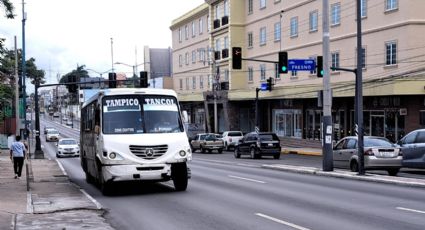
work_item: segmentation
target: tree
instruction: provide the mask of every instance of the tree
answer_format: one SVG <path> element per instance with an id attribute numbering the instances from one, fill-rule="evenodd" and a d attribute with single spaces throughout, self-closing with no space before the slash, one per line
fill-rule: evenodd
<path id="1" fill-rule="evenodd" d="M 14 75 L 15 61 L 15 55 L 13 50 L 5 50 L 2 56 L 0 52 L 0 72 L 2 72 L 7 76 L 11 77 Z M 44 70 L 38 69 L 38 68 L 35 63 L 36 59 L 31 57 L 30 59 L 26 60 L 26 77 L 30 79 L 32 84 L 35 84 L 35 80 L 39 80 L 40 84 L 44 84 L 45 83 L 45 79 L 44 78 L 45 74 Z M 22 52 L 19 48 L 18 51 L 18 71 L 19 75 L 22 75 Z"/>
<path id="2" fill-rule="evenodd" d="M 62 76 L 62 77 L 59 82 L 60 83 L 65 83 L 80 82 L 81 77 L 82 78 L 89 78 L 88 72 L 84 69 L 86 65 L 80 65 L 82 66 L 77 66 L 77 69 L 75 69 L 68 73 Z M 66 85 L 67 88 L 69 92 L 70 98 L 70 104 L 74 104 L 78 103 L 77 89 L 76 85 Z"/>
<path id="3" fill-rule="evenodd" d="M 14 8 L 13 4 L 9 1 L 11 0 L 0 0 L 0 8 L 4 8 L 6 18 L 13 19 L 15 15 L 13 14 Z"/>

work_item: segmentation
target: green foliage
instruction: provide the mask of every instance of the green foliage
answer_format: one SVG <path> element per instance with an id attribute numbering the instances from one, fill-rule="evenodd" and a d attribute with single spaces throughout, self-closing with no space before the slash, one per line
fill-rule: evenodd
<path id="1" fill-rule="evenodd" d="M 1 52 L 0 54 L 0 72 L 1 72 L 10 77 L 14 76 L 15 66 L 15 54 L 13 50 L 5 50 L 1 56 Z M 35 84 L 36 79 L 37 80 L 41 83 L 39 84 L 43 84 L 45 83 L 45 79 L 44 78 L 45 74 L 44 70 L 38 69 L 35 63 L 36 60 L 33 58 L 29 58 L 31 59 L 26 60 L 26 77 L 30 79 L 32 84 Z M 18 72 L 21 76 L 22 70 L 22 53 L 20 49 L 18 51 Z"/>
<path id="2" fill-rule="evenodd" d="M 0 8 L 4 8 L 6 18 L 13 19 L 15 15 L 13 14 L 14 8 L 13 4 L 9 1 L 11 0 L 0 0 Z"/>

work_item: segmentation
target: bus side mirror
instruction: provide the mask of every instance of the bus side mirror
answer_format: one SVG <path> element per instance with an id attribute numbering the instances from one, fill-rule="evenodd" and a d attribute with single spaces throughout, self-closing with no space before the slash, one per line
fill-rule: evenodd
<path id="1" fill-rule="evenodd" d="M 186 110 L 182 111 L 183 122 L 185 123 L 189 123 L 189 121 L 188 114 Z"/>

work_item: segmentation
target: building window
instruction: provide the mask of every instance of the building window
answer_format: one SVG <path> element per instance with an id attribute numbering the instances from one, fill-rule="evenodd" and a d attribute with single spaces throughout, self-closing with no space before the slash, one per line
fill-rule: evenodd
<path id="1" fill-rule="evenodd" d="M 228 16 L 229 14 L 229 1 L 228 0 L 224 0 L 224 16 Z"/>
<path id="2" fill-rule="evenodd" d="M 201 19 L 203 18 L 199 19 L 199 34 L 202 34 L 203 32 L 203 19 Z"/>
<path id="3" fill-rule="evenodd" d="M 265 45 L 266 43 L 266 27 L 262 27 L 261 29 L 260 27 L 260 45 Z"/>
<path id="4" fill-rule="evenodd" d="M 185 55 L 185 64 L 188 65 L 189 65 L 189 55 L 188 51 Z"/>
<path id="5" fill-rule="evenodd" d="M 196 89 L 196 78 L 194 75 L 192 78 L 192 89 Z"/>
<path id="6" fill-rule="evenodd" d="M 203 90 L 204 79 L 202 75 L 199 77 L 199 81 L 200 85 L 199 84 L 201 90 L 202 88 Z"/>
<path id="7" fill-rule="evenodd" d="M 186 90 L 189 90 L 189 78 L 186 78 Z"/>
<path id="8" fill-rule="evenodd" d="M 205 51 L 203 48 L 199 50 L 199 58 L 201 62 L 204 62 L 205 60 Z"/>
<path id="9" fill-rule="evenodd" d="M 260 2 L 260 9 L 262 9 L 266 7 L 266 0 L 259 0 Z"/>
<path id="10" fill-rule="evenodd" d="M 181 68 L 182 64 L 182 55 L 179 55 L 179 65 Z"/>
<path id="11" fill-rule="evenodd" d="M 333 52 L 332 54 L 331 52 L 332 64 L 331 62 L 331 67 L 339 68 L 339 52 Z M 333 71 L 335 71 L 334 69 Z"/>
<path id="12" fill-rule="evenodd" d="M 314 32 L 318 30 L 318 11 L 316 10 L 309 13 L 309 28 L 310 32 Z"/>
<path id="13" fill-rule="evenodd" d="M 367 0 L 361 0 L 361 16 L 362 18 L 367 17 Z"/>
<path id="14" fill-rule="evenodd" d="M 229 40 L 228 36 L 225 36 L 224 39 L 224 49 L 228 49 L 229 47 Z"/>
<path id="15" fill-rule="evenodd" d="M 280 79 L 279 68 L 279 64 L 277 63 L 275 63 L 275 69 L 274 67 L 275 73 L 275 79 Z"/>
<path id="16" fill-rule="evenodd" d="M 253 47 L 253 34 L 254 33 L 250 32 L 248 34 L 248 47 Z"/>
<path id="17" fill-rule="evenodd" d="M 291 37 L 295 37 L 298 36 L 298 17 L 294 17 L 290 19 L 290 35 Z"/>
<path id="18" fill-rule="evenodd" d="M 397 46 L 396 42 L 389 42 L 387 43 L 386 44 L 386 65 L 393 65 L 397 64 Z"/>
<path id="19" fill-rule="evenodd" d="M 210 17 L 208 14 L 207 19 L 207 31 L 209 32 L 211 29 Z"/>
<path id="20" fill-rule="evenodd" d="M 189 37 L 189 30 L 187 24 L 185 27 L 185 39 L 187 40 Z"/>
<path id="21" fill-rule="evenodd" d="M 179 34 L 178 33 L 179 41 L 180 42 L 182 42 L 182 31 L 180 27 L 178 32 Z"/>
<path id="22" fill-rule="evenodd" d="M 386 0 L 385 9 L 387 11 L 394 10 L 398 8 L 398 0 Z"/>
<path id="23" fill-rule="evenodd" d="M 196 61 L 196 51 L 194 51 L 196 50 L 192 51 L 192 63 L 195 63 Z"/>
<path id="24" fill-rule="evenodd" d="M 195 22 L 192 22 L 192 37 L 195 37 L 196 35 L 196 33 Z"/>
<path id="25" fill-rule="evenodd" d="M 265 64 L 261 64 L 260 67 L 260 80 L 263 81 L 266 79 L 266 66 Z"/>
<path id="26" fill-rule="evenodd" d="M 248 14 L 252 14 L 253 12 L 253 0 L 248 0 Z"/>
<path id="27" fill-rule="evenodd" d="M 218 3 L 215 7 L 215 19 L 220 19 L 220 6 Z"/>
<path id="28" fill-rule="evenodd" d="M 281 37 L 281 22 L 278 22 L 274 24 L 274 40 L 276 41 L 280 41 Z"/>
<path id="29" fill-rule="evenodd" d="M 248 67 L 248 81 L 251 82 L 253 81 L 253 68 L 252 67 Z"/>
<path id="30" fill-rule="evenodd" d="M 179 89 L 182 90 L 183 90 L 183 79 L 180 78 L 179 81 Z"/>
<path id="31" fill-rule="evenodd" d="M 215 46 L 215 51 L 221 51 L 221 48 L 220 39 L 216 39 Z"/>
<path id="32" fill-rule="evenodd" d="M 340 19 L 341 7 L 340 3 L 336 3 L 331 5 L 331 24 L 332 26 L 339 25 L 340 23 Z"/>

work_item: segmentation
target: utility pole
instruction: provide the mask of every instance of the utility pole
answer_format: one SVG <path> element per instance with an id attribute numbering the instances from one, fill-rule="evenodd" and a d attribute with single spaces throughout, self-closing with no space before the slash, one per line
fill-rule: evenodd
<path id="1" fill-rule="evenodd" d="M 36 144 L 35 148 L 34 157 L 37 159 L 42 159 L 44 158 L 44 154 L 41 148 L 40 133 L 40 127 L 39 114 L 38 89 L 40 85 L 39 81 L 37 78 L 35 81 L 35 94 L 34 98 L 35 104 L 35 120 L 36 140 Z"/>
<path id="2" fill-rule="evenodd" d="M 330 56 L 330 50 L 329 45 L 330 41 L 329 26 L 329 0 L 323 0 L 323 9 L 322 7 L 323 14 L 322 18 L 323 18 L 323 69 L 324 72 L 323 77 L 323 112 L 322 135 L 322 142 L 323 146 L 322 150 L 323 160 L 323 171 L 333 171 L 333 157 L 332 153 L 333 149 L 332 142 L 333 130 L 331 109 L 332 105 L 332 100 L 330 82 L 330 74 L 329 72 L 330 68 L 329 64 Z"/>
<path id="3" fill-rule="evenodd" d="M 26 110 L 26 69 L 25 50 L 25 30 L 26 14 L 24 8 L 25 3 L 24 0 L 22 0 L 22 72 L 21 81 L 23 97 L 24 119 L 24 128 L 25 126 L 24 133 L 24 139 L 26 139 L 27 133 L 27 129 Z"/>
<path id="4" fill-rule="evenodd" d="M 19 83 L 18 64 L 19 60 L 18 59 L 17 42 L 17 38 L 15 35 L 14 39 L 15 53 L 15 106 L 16 128 L 15 135 L 19 135 L 20 131 L 20 122 L 19 99 Z"/>
<path id="5" fill-rule="evenodd" d="M 357 13 L 356 11 L 357 17 L 357 61 L 356 88 L 357 92 L 356 93 L 356 104 L 358 136 L 358 144 L 359 166 L 359 170 L 358 175 L 365 175 L 364 164 L 364 153 L 363 130 L 363 108 L 362 77 L 362 67 L 363 63 L 362 56 L 362 34 L 361 19 L 361 0 L 357 0 Z"/>
<path id="6" fill-rule="evenodd" d="M 111 42 L 111 57 L 112 69 L 112 73 L 114 73 L 114 66 L 113 51 L 113 38 L 112 37 L 110 38 Z"/>

